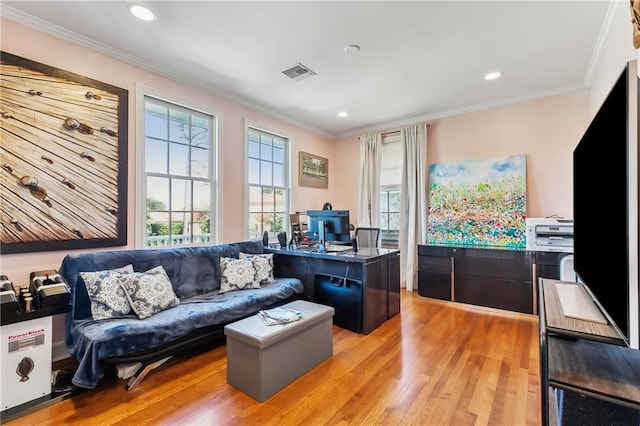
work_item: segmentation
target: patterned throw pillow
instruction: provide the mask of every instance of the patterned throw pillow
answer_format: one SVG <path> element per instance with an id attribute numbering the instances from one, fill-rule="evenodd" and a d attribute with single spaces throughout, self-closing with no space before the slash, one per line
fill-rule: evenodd
<path id="1" fill-rule="evenodd" d="M 136 272 L 125 275 L 121 275 L 120 283 L 125 292 L 128 299 L 133 310 L 140 319 L 144 319 L 171 307 L 178 305 L 180 301 L 174 292 L 169 278 L 162 266 L 158 266 L 145 272 Z"/>
<path id="2" fill-rule="evenodd" d="M 248 259 L 240 259 L 225 257 L 220 258 L 221 281 L 219 293 L 223 293 L 238 290 L 260 288 L 260 283 L 257 279 L 255 270 L 252 261 Z"/>
<path id="3" fill-rule="evenodd" d="M 239 259 L 248 259 L 252 261 L 254 268 L 256 272 L 256 279 L 262 284 L 270 283 L 275 281 L 273 270 L 274 270 L 273 253 L 265 254 L 249 254 L 240 252 Z"/>
<path id="4" fill-rule="evenodd" d="M 129 314 L 131 310 L 131 306 L 124 291 L 120 285 L 120 277 L 124 274 L 133 273 L 133 265 L 128 265 L 112 270 L 106 270 L 90 272 L 81 272 L 79 273 L 85 284 L 91 303 L 91 311 L 93 320 L 99 320 L 122 316 Z"/>

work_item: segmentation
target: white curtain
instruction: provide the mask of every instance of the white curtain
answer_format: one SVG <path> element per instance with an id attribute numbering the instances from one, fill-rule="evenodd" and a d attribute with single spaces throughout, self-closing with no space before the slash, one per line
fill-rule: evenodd
<path id="1" fill-rule="evenodd" d="M 406 290 L 411 292 L 417 285 L 417 273 L 418 265 L 417 246 L 425 241 L 427 228 L 426 177 L 426 165 L 427 137 L 426 124 L 402 129 L 401 134 L 403 149 L 403 159 L 400 216 L 401 225 L 399 240 L 400 254 L 401 286 L 406 286 Z"/>
<path id="2" fill-rule="evenodd" d="M 362 227 L 380 227 L 380 177 L 381 151 L 382 139 L 380 134 L 368 134 L 360 137 L 360 159 L 361 171 L 359 181 L 359 185 L 357 222 L 357 226 Z"/>

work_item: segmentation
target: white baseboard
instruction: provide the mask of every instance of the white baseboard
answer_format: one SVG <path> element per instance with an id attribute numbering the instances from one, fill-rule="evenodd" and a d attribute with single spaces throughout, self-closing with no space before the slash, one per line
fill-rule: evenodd
<path id="1" fill-rule="evenodd" d="M 58 341 L 52 343 L 52 361 L 54 362 L 62 360 L 70 357 L 70 355 L 66 349 L 64 342 L 65 341 Z"/>

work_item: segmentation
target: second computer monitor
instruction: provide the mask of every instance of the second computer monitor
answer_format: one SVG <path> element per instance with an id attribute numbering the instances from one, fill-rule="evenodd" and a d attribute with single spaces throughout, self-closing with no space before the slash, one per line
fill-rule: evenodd
<path id="1" fill-rule="evenodd" d="M 319 240 L 319 222 L 323 221 L 325 229 L 325 240 L 330 242 L 334 241 L 348 243 L 351 241 L 350 232 L 349 210 L 307 210 L 307 217 L 308 229 L 307 236 L 310 240 Z"/>

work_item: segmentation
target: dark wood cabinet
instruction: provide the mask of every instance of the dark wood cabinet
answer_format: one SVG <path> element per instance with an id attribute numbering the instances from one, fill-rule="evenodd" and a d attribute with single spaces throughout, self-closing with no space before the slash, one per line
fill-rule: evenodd
<path id="1" fill-rule="evenodd" d="M 533 313 L 533 304 L 532 287 L 531 282 L 524 282 L 467 275 L 456 275 L 456 296 L 455 301 L 459 302 L 526 313 Z"/>
<path id="2" fill-rule="evenodd" d="M 566 255 L 566 253 L 560 252 L 535 252 L 535 262 L 537 266 L 537 276 L 540 278 L 559 279 L 560 272 L 559 269 L 559 265 L 561 257 Z"/>
<path id="3" fill-rule="evenodd" d="M 509 280 L 527 282 L 531 282 L 532 278 L 532 267 L 534 260 L 533 252 L 503 249 L 466 248 L 456 250 L 456 267 L 455 271 L 456 275 L 467 275 L 505 280 Z"/>
<path id="4" fill-rule="evenodd" d="M 472 304 L 527 313 L 534 313 L 533 272 L 534 257 L 531 252 L 514 250 L 486 249 L 463 249 L 456 252 L 454 275 L 455 279 L 455 301 Z"/>
<path id="5" fill-rule="evenodd" d="M 526 313 L 536 313 L 536 300 L 534 286 L 536 276 L 535 261 L 535 253 L 516 249 L 512 250 L 504 248 L 474 248 L 418 245 L 418 294 L 423 296 Z"/>
<path id="6" fill-rule="evenodd" d="M 445 300 L 452 300 L 453 261 L 453 257 L 443 257 L 420 255 L 418 258 L 418 295 Z"/>
<path id="7" fill-rule="evenodd" d="M 562 257 L 568 254 L 563 252 L 551 252 L 529 251 L 521 249 L 478 247 L 464 247 L 429 245 L 418 245 L 418 294 L 422 296 L 533 314 L 538 314 L 537 291 L 538 278 L 559 279 L 559 264 Z"/>

